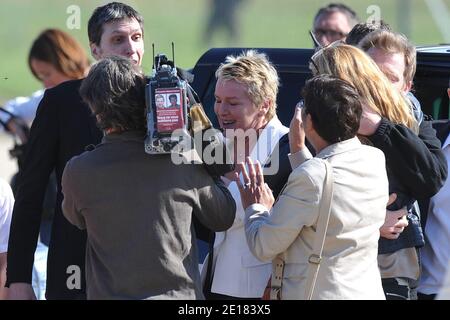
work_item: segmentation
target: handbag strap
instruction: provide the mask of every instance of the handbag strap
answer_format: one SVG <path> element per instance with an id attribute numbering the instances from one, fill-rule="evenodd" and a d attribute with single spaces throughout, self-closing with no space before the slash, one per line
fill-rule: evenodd
<path id="1" fill-rule="evenodd" d="M 322 257 L 323 249 L 331 211 L 331 203 L 333 195 L 333 178 L 331 165 L 327 160 L 323 160 L 326 170 L 326 171 L 321 201 L 319 207 L 318 219 L 316 232 L 316 236 L 313 247 L 313 251 L 308 260 L 309 263 L 306 281 L 305 298 L 311 301 Z M 279 254 L 272 262 L 272 273 L 270 297 L 271 300 L 281 300 L 281 294 L 283 275 L 285 263 L 283 258 L 283 254 Z"/>
<path id="2" fill-rule="evenodd" d="M 272 275 L 271 282 L 270 299 L 273 300 L 281 300 L 281 292 L 283 275 L 284 267 L 284 260 L 282 256 L 282 254 L 280 254 L 276 256 L 276 257 L 272 262 Z"/>
<path id="3" fill-rule="evenodd" d="M 333 178 L 331 165 L 327 160 L 323 160 L 326 168 L 326 172 L 323 190 L 319 208 L 318 218 L 316 232 L 316 238 L 314 239 L 313 250 L 308 260 L 309 264 L 307 274 L 305 290 L 305 300 L 311 300 L 313 295 L 319 269 L 322 258 L 322 254 L 326 236 L 331 210 L 331 203 L 333 195 Z"/>

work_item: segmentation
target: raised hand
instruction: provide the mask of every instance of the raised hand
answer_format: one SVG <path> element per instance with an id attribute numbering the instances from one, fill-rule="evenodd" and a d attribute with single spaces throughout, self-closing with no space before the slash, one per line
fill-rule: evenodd
<path id="1" fill-rule="evenodd" d="M 365 136 L 371 136 L 375 133 L 378 128 L 381 121 L 381 116 L 377 113 L 368 107 L 363 105 L 361 118 L 360 122 L 360 126 L 358 130 L 358 134 Z"/>
<path id="2" fill-rule="evenodd" d="M 290 150 L 291 154 L 297 153 L 305 147 L 305 133 L 301 113 L 301 107 L 297 105 L 295 109 L 295 113 L 291 121 L 290 125 L 289 138 Z"/>
<path id="3" fill-rule="evenodd" d="M 251 159 L 247 156 L 246 162 L 246 166 L 242 163 L 238 164 L 238 170 L 242 173 L 244 184 L 242 183 L 237 172 L 235 175 L 235 180 L 239 189 L 241 197 L 242 205 L 244 209 L 248 208 L 251 205 L 257 203 L 264 205 L 268 210 L 270 210 L 275 200 L 272 191 L 269 187 L 264 181 L 264 177 L 262 171 L 261 165 L 258 161 L 254 164 Z"/>

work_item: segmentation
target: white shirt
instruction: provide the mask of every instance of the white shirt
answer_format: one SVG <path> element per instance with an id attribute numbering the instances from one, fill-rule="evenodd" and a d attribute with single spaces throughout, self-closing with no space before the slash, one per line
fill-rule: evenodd
<path id="1" fill-rule="evenodd" d="M 9 235 L 11 220 L 12 213 L 14 204 L 14 199 L 13 194 L 11 188 L 7 182 L 0 179 L 0 253 L 4 253 L 7 252 Z"/>
<path id="2" fill-rule="evenodd" d="M 5 102 L 4 109 L 5 109 L 23 120 L 31 127 L 31 124 L 35 117 L 38 106 L 43 97 L 45 90 L 40 90 L 35 92 L 29 97 L 18 97 L 9 101 Z M 6 123 L 10 120 L 10 115 L 0 112 L 0 120 Z"/>
<path id="3" fill-rule="evenodd" d="M 242 206 L 239 190 L 234 180 L 228 187 L 229 190 L 236 202 L 236 216 L 233 225 L 225 232 L 217 232 L 214 245 L 215 265 L 214 276 L 211 289 L 212 293 L 217 293 L 235 297 L 250 298 L 261 298 L 271 273 L 271 261 L 263 262 L 259 261 L 251 252 L 247 244 L 244 227 L 245 210 Z M 258 160 L 263 166 L 273 151 L 278 142 L 289 130 L 287 127 L 283 126 L 279 119 L 275 116 L 266 126 L 259 137 L 255 147 L 253 149 L 250 156 L 253 161 Z"/>
<path id="4" fill-rule="evenodd" d="M 422 250 L 422 260 L 423 270 L 418 291 L 425 294 L 437 294 L 444 282 L 446 272 L 450 264 L 450 179 L 447 179 L 443 186 L 437 194 L 431 198 L 430 203 L 425 233 L 427 237 L 427 242 L 425 246 Z M 450 167 L 450 134 L 444 143 L 442 147 L 448 166 Z"/>

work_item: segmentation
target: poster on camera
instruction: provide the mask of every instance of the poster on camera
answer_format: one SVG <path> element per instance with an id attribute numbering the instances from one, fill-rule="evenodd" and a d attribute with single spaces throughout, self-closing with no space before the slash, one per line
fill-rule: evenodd
<path id="1" fill-rule="evenodd" d="M 159 89 L 155 90 L 155 95 L 154 97 L 156 106 L 157 126 L 158 131 L 162 133 L 167 132 L 171 132 L 177 129 L 183 128 L 184 120 L 182 107 L 183 103 L 183 97 L 181 89 L 169 88 L 171 89 Z"/>

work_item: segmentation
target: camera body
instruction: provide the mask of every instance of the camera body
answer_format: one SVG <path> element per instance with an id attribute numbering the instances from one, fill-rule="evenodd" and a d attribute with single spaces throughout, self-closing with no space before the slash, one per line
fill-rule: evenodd
<path id="1" fill-rule="evenodd" d="M 148 80 L 145 91 L 146 101 L 147 135 L 145 142 L 145 152 L 152 155 L 163 154 L 180 154 L 186 152 L 195 151 L 208 172 L 212 177 L 220 177 L 226 173 L 234 170 L 234 165 L 231 161 L 227 147 L 222 135 L 218 130 L 214 129 L 195 93 L 186 81 L 179 76 L 173 62 L 169 61 L 165 55 L 161 54 L 156 56 L 152 75 Z M 209 150 L 210 157 L 205 162 L 204 151 Z"/>
<path id="2" fill-rule="evenodd" d="M 155 67 L 146 87 L 146 91 L 147 135 L 145 142 L 145 152 L 149 154 L 164 154 L 171 153 L 175 146 L 189 135 L 173 134 L 174 131 L 188 132 L 188 115 L 187 82 L 178 77 L 177 70 L 164 54 L 160 54 L 155 57 Z"/>

